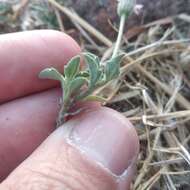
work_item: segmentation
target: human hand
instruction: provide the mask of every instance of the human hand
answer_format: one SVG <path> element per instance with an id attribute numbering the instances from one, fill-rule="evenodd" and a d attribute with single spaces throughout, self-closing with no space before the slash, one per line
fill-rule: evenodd
<path id="1" fill-rule="evenodd" d="M 73 56 L 80 52 L 80 48 L 71 38 L 64 34 L 56 31 L 43 30 L 41 31 L 35 31 L 2 35 L 0 37 L 0 181 L 1 179 L 0 189 L 7 190 L 12 189 L 17 190 L 25 190 L 34 189 L 43 190 L 47 189 L 56 190 L 60 189 L 77 190 L 115 190 L 119 189 L 124 190 L 128 188 L 133 175 L 135 160 L 139 149 L 138 140 L 135 130 L 128 120 L 115 111 L 108 108 L 101 107 L 97 105 L 91 105 L 89 110 L 73 118 L 63 126 L 54 131 L 55 121 L 59 108 L 58 104 L 59 100 L 60 92 L 56 87 L 57 83 L 50 81 L 39 80 L 37 76 L 42 69 L 52 66 L 55 67 L 61 71 L 65 63 Z"/>

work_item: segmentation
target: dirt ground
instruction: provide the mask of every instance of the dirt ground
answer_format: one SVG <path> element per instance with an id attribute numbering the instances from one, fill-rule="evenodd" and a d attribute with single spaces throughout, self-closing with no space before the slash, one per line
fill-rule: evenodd
<path id="1" fill-rule="evenodd" d="M 108 20 L 111 23 L 117 23 L 118 19 L 116 12 L 116 4 L 117 4 L 116 0 L 99 0 L 95 1 L 91 0 L 65 0 L 65 4 L 69 7 L 71 7 L 82 17 L 109 37 L 110 38 L 114 38 L 115 34 L 111 25 L 112 24 L 108 24 Z M 150 22 L 156 20 L 170 16 L 174 16 L 180 13 L 190 13 L 190 1 L 188 0 L 137 0 L 138 3 L 144 5 L 142 13 L 138 16 L 137 15 L 133 15 L 128 22 L 126 29 L 135 26 L 139 26 L 139 24 L 145 24 Z"/>

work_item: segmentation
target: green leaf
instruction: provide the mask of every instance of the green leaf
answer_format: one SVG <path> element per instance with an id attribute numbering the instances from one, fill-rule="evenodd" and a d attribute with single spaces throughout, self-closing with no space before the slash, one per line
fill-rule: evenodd
<path id="1" fill-rule="evenodd" d="M 88 71 L 81 71 L 75 76 L 78 77 L 83 77 L 87 79 L 90 77 L 88 76 L 90 76 Z"/>
<path id="2" fill-rule="evenodd" d="M 122 59 L 124 55 L 122 54 L 120 55 L 119 55 L 107 61 L 106 60 L 105 73 L 106 77 L 106 81 L 110 81 L 113 80 L 113 79 L 118 77 L 120 72 L 120 64 Z"/>
<path id="3" fill-rule="evenodd" d="M 70 92 L 71 94 L 75 93 L 79 93 L 80 92 L 76 92 L 80 90 L 82 86 L 83 86 L 87 83 L 87 79 L 83 77 L 79 77 L 75 78 L 72 82 L 71 80 L 70 87 Z"/>
<path id="4" fill-rule="evenodd" d="M 51 79 L 60 81 L 62 84 L 64 81 L 64 77 L 60 74 L 62 73 L 60 73 L 54 68 L 47 68 L 43 70 L 39 73 L 39 78 L 44 79 Z"/>
<path id="5" fill-rule="evenodd" d="M 99 57 L 94 54 L 93 54 L 89 52 L 86 52 L 82 54 L 85 56 L 90 57 L 92 58 L 90 59 L 94 59 L 94 60 L 98 66 L 99 64 L 100 66 L 100 61 Z"/>
<path id="6" fill-rule="evenodd" d="M 90 95 L 86 97 L 82 100 L 85 101 L 97 101 L 102 103 L 106 103 L 104 102 L 108 101 L 104 98 L 100 96 L 92 95 Z"/>
<path id="7" fill-rule="evenodd" d="M 71 59 L 65 67 L 64 70 L 64 74 L 67 79 L 72 79 L 78 74 L 80 65 L 80 56 L 75 56 L 75 57 Z"/>
<path id="8" fill-rule="evenodd" d="M 99 63 L 97 58 L 96 58 L 97 56 L 92 55 L 94 54 L 85 53 L 87 54 L 84 54 L 86 61 L 86 62 L 88 65 L 90 77 L 90 81 L 89 88 L 94 87 L 98 81 L 100 77 L 102 72 L 101 72 Z"/>
<path id="9" fill-rule="evenodd" d="M 77 94 L 81 92 L 80 90 L 83 85 L 85 85 L 86 82 L 87 84 L 87 79 L 83 77 L 78 77 L 74 79 L 71 81 L 67 81 L 69 82 L 65 84 L 64 91 L 64 101 L 67 102 L 70 98 L 71 100 L 71 96 L 75 93 Z"/>

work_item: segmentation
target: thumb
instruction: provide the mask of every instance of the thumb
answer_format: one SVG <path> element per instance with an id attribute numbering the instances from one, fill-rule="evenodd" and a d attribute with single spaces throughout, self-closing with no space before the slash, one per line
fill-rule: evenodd
<path id="1" fill-rule="evenodd" d="M 55 190 L 63 189 L 72 190 L 126 190 L 129 186 L 133 175 L 134 163 L 136 159 L 139 147 L 136 133 L 129 121 L 118 113 L 108 108 L 96 108 L 95 110 L 86 112 L 66 123 L 63 127 L 59 128 L 43 142 L 41 146 L 27 159 L 16 169 L 12 173 L 0 186 L 0 189 L 29 190 L 31 189 L 46 190 L 50 189 Z"/>

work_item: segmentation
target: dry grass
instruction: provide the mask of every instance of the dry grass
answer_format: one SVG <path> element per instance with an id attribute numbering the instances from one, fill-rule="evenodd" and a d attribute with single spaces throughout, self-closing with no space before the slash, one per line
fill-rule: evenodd
<path id="1" fill-rule="evenodd" d="M 182 26 L 178 27 L 176 18 L 187 25 L 190 24 L 190 15 L 183 14 L 173 18 L 169 18 L 149 24 L 145 26 L 141 26 L 140 30 L 136 30 L 138 35 L 134 34 L 135 38 L 129 42 L 124 37 L 122 49 L 126 56 L 121 67 L 121 75 L 119 79 L 100 89 L 97 93 L 102 94 L 110 94 L 106 97 L 108 100 L 107 105 L 117 110 L 130 119 L 133 123 L 139 135 L 141 147 L 137 165 L 138 171 L 132 189 L 138 190 L 153 189 L 190 189 L 189 180 L 190 182 L 190 130 L 189 126 L 190 112 L 190 75 L 188 70 L 190 70 L 190 50 L 189 41 L 184 37 L 189 31 L 184 32 Z M 53 16 L 54 21 L 44 20 L 33 10 L 31 12 L 31 5 L 27 0 L 23 0 L 21 4 L 13 11 L 14 19 L 19 18 L 19 15 L 25 16 L 19 22 L 20 29 L 46 28 L 59 28 L 61 31 L 70 32 L 66 30 L 62 21 L 62 15 L 66 15 L 81 34 L 80 43 L 84 50 L 92 51 L 97 53 L 105 59 L 111 54 L 113 43 L 102 34 L 95 28 L 85 21 L 72 10 L 65 7 L 53 0 L 44 1 L 38 6 L 43 10 L 46 5 Z M 10 23 L 10 27 L 14 27 Z"/>

